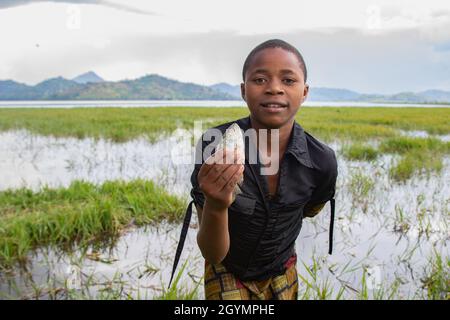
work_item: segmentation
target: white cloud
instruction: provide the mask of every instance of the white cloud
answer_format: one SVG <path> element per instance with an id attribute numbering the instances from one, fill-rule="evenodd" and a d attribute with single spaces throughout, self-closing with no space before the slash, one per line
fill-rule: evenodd
<path id="1" fill-rule="evenodd" d="M 91 69 L 108 79 L 136 78 L 147 73 L 157 73 L 180 80 L 207 84 L 223 81 L 239 83 L 242 63 L 251 48 L 269 37 L 281 37 L 299 46 L 309 62 L 311 80 L 315 85 L 341 87 L 371 92 L 378 91 L 414 90 L 425 86 L 442 87 L 450 85 L 443 72 L 449 70 L 449 50 L 445 49 L 450 41 L 450 6 L 447 1 L 389 0 L 377 1 L 363 0 L 326 1 L 322 0 L 308 1 L 281 0 L 276 2 L 266 0 L 254 1 L 229 0 L 225 2 L 200 0 L 184 1 L 169 0 L 156 2 L 143 0 L 117 1 L 110 0 L 110 6 L 60 3 L 41 3 L 0 10 L 0 36 L 3 42 L 0 52 L 0 79 L 10 78 L 32 84 L 52 76 L 62 75 L 70 78 Z M 120 9 L 125 2 L 127 7 L 146 12 L 155 12 L 154 17 Z"/>
<path id="2" fill-rule="evenodd" d="M 106 0 L 0 0 L 0 9 L 9 8 L 20 6 L 36 4 L 40 2 L 45 2 L 64 3 L 80 5 L 80 4 L 103 5 L 101 6 L 111 7 L 120 10 L 127 11 L 139 14 L 147 14 L 152 15 L 155 13 L 126 5 L 119 2 L 115 2 Z"/>

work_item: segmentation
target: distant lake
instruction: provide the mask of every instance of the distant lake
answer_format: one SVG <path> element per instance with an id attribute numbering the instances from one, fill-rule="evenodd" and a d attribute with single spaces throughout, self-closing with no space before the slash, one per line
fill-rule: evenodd
<path id="1" fill-rule="evenodd" d="M 67 108 L 84 107 L 88 108 L 105 107 L 176 107 L 180 106 L 189 107 L 233 107 L 240 106 L 245 107 L 246 105 L 243 100 L 160 100 L 75 100 L 68 100 L 66 101 L 0 101 L 0 108 Z M 438 107 L 449 108 L 450 105 L 428 104 L 385 103 L 334 101 L 307 101 L 302 106 L 322 107 L 320 106 L 341 107 L 418 107 L 433 108 Z"/>

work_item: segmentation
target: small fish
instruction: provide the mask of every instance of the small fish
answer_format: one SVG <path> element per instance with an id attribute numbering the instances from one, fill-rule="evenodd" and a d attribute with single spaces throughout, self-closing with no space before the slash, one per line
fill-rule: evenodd
<path id="1" fill-rule="evenodd" d="M 222 140 L 216 148 L 216 152 L 220 150 L 237 150 L 238 158 L 239 159 L 238 164 L 245 164 L 245 151 L 244 138 L 242 130 L 236 123 L 233 123 L 225 132 L 222 138 Z M 243 176 L 236 186 L 233 192 L 234 199 L 236 195 L 241 193 L 242 191 L 240 188 L 243 182 Z"/>

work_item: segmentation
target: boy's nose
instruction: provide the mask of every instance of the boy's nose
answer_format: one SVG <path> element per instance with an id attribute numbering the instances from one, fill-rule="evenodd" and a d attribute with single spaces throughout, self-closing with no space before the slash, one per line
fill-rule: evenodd
<path id="1" fill-rule="evenodd" d="M 266 89 L 266 94 L 273 94 L 271 95 L 279 94 L 283 94 L 284 92 L 284 91 L 280 82 L 275 80 L 271 80 L 273 81 L 269 81 L 267 86 Z"/>

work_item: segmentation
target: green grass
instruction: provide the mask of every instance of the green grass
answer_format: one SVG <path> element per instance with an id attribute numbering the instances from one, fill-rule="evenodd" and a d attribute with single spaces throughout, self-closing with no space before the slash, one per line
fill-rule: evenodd
<path id="1" fill-rule="evenodd" d="M 145 299 L 162 300 L 199 300 L 198 290 L 202 282 L 202 278 L 197 282 L 191 290 L 180 283 L 181 276 L 186 273 L 186 267 L 190 261 L 189 257 L 178 270 L 169 289 L 167 289 L 165 284 L 161 283 L 162 293 L 151 298 L 145 288 L 137 287 L 133 286 L 121 279 L 119 275 L 114 275 L 113 279 L 101 285 L 101 286 L 96 294 L 91 294 L 91 288 L 96 286 L 95 281 L 89 281 L 89 278 L 84 284 L 83 282 L 78 290 L 69 289 L 66 284 L 62 289 L 59 298 L 58 296 L 50 297 L 56 299 L 60 298 L 72 300 L 76 299 L 79 300 L 139 300 Z M 39 299 L 41 296 L 38 291 L 32 298 Z"/>
<path id="2" fill-rule="evenodd" d="M 429 260 L 429 270 L 426 270 L 427 274 L 424 278 L 421 279 L 423 286 L 427 291 L 427 298 L 434 300 L 450 300 L 450 258 L 443 258 L 439 253 L 435 252 L 433 257 Z"/>
<path id="3" fill-rule="evenodd" d="M 169 289 L 166 289 L 166 287 L 163 283 L 162 287 L 163 293 L 155 298 L 157 300 L 198 300 L 198 289 L 202 281 L 201 280 L 197 283 L 193 289 L 189 290 L 180 286 L 179 282 L 183 273 L 185 272 L 185 269 L 190 259 L 187 259 L 183 264 L 177 273 Z"/>
<path id="4" fill-rule="evenodd" d="M 436 173 L 440 173 L 443 167 L 442 155 L 438 154 L 432 154 L 414 151 L 406 154 L 393 166 L 389 170 L 389 174 L 390 178 L 394 180 L 399 182 L 403 182 L 411 178 L 416 174 L 425 174 L 429 175 L 434 172 Z"/>
<path id="5" fill-rule="evenodd" d="M 50 136 L 84 138 L 89 137 L 110 139 L 116 142 L 124 142 L 143 135 L 153 141 L 161 134 L 169 133 L 178 128 L 192 128 L 195 120 L 204 119 L 210 119 L 218 124 L 227 120 L 241 117 L 246 114 L 246 108 L 226 108 L 218 113 L 216 108 L 169 108 L 162 107 L 158 108 L 103 108 L 45 109 L 0 109 L 0 130 L 21 129 L 26 129 L 34 133 Z"/>
<path id="6" fill-rule="evenodd" d="M 354 143 L 354 144 L 347 146 L 342 149 L 342 152 L 345 158 L 352 160 L 370 161 L 374 160 L 378 157 L 379 153 L 376 149 L 370 146 L 365 145 L 361 143 Z"/>
<path id="7" fill-rule="evenodd" d="M 168 193 L 150 181 L 136 180 L 131 182 L 111 181 L 98 186 L 85 182 L 75 181 L 67 188 L 51 189 L 45 188 L 38 192 L 25 189 L 14 190 L 0 192 L 0 265 L 7 266 L 15 262 L 26 262 L 26 257 L 30 250 L 38 246 L 55 245 L 62 248 L 75 244 L 83 246 L 117 238 L 129 227 L 142 225 L 163 220 L 180 221 L 185 208 L 185 201 Z"/>
<path id="8" fill-rule="evenodd" d="M 248 115 L 248 109 L 243 107 L 230 108 L 226 107 L 197 108 L 193 107 L 159 107 L 157 108 L 84 108 L 62 109 L 36 109 L 32 108 L 10 109 L 0 109 L 0 130 L 26 129 L 34 133 L 51 136 L 84 138 L 89 137 L 98 138 L 102 137 L 118 142 L 122 142 L 141 136 L 145 136 L 152 140 L 156 139 L 160 134 L 167 134 L 178 128 L 192 128 L 195 120 L 208 119 L 206 126 L 210 127 Z M 339 139 L 344 140 L 364 141 L 370 138 L 379 138 L 394 137 L 399 133 L 397 129 L 406 130 L 424 130 L 431 134 L 450 134 L 450 128 L 448 121 L 450 114 L 450 108 L 435 108 L 431 110 L 426 108 L 364 108 L 350 107 L 346 108 L 330 107 L 301 107 L 297 115 L 296 119 L 307 131 L 323 140 L 328 141 Z"/>
<path id="9" fill-rule="evenodd" d="M 391 153 L 400 154 L 401 158 L 395 165 L 390 168 L 389 174 L 390 178 L 400 182 L 405 181 L 416 174 L 430 174 L 433 172 L 440 173 L 443 167 L 443 156 L 450 153 L 450 142 L 444 142 L 435 138 L 423 138 L 401 137 L 393 137 L 382 141 L 379 148 L 382 153 Z"/>
<path id="10" fill-rule="evenodd" d="M 352 195 L 357 199 L 362 199 L 368 197 L 370 192 L 373 191 L 373 190 L 375 186 L 375 182 L 371 177 L 366 175 L 359 172 L 351 175 L 350 186 L 349 185 Z"/>
<path id="11" fill-rule="evenodd" d="M 385 140 L 381 143 L 379 148 L 381 152 L 393 153 L 404 154 L 416 151 L 418 152 L 431 153 L 450 153 L 450 142 L 444 142 L 438 139 L 434 138 L 424 138 L 402 137 L 393 137 Z"/>

